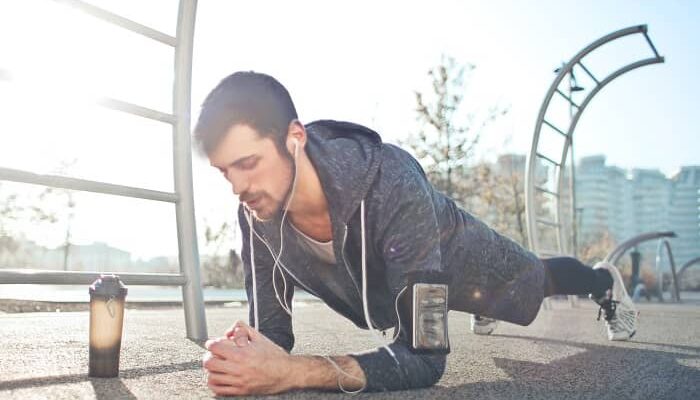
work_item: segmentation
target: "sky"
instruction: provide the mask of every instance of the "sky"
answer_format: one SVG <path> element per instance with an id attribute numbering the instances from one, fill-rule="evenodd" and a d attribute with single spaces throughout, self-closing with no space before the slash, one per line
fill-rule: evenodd
<path id="1" fill-rule="evenodd" d="M 427 71 L 447 55 L 476 67 L 468 78 L 463 112 L 484 115 L 491 106 L 510 110 L 483 131 L 478 158 L 489 159 L 506 152 L 526 154 L 531 145 L 537 113 L 556 74 L 552 71 L 598 37 L 628 26 L 648 24 L 650 38 L 667 62 L 634 70 L 613 81 L 595 97 L 582 116 L 574 136 L 576 157 L 603 153 L 610 165 L 659 169 L 670 176 L 683 165 L 700 165 L 698 116 L 700 89 L 700 3 L 695 1 L 445 1 L 258 1 L 252 2 L 200 0 L 197 8 L 192 89 L 192 119 L 194 124 L 202 100 L 223 77 L 237 70 L 254 70 L 274 75 L 290 90 L 302 122 L 328 118 L 362 123 L 378 131 L 385 141 L 394 143 L 417 131 L 414 92 L 429 89 Z M 0 165 L 42 173 L 63 173 L 71 176 L 172 192 L 171 129 L 166 125 L 91 106 L 90 100 L 103 94 L 166 112 L 171 111 L 172 49 L 146 38 L 125 32 L 51 0 L 0 3 Z M 72 226 L 74 242 L 104 241 L 144 258 L 177 252 L 173 206 L 166 204 L 80 193 Z M 237 203 L 223 178 L 200 157 L 194 154 L 194 186 L 198 230 L 233 219 Z M 171 0 L 93 0 L 95 4 L 169 34 L 175 34 L 176 2 Z M 584 62 L 599 78 L 631 62 L 654 55 L 641 35 L 635 35 L 600 49 Z M 49 246 L 59 244 L 66 232 L 56 226 L 25 227 L 28 236 Z M 20 191 L 30 202 L 40 189 L 0 182 L 0 192 Z M 592 82 L 578 73 L 579 84 L 590 91 Z M 559 103 L 557 119 L 568 115 Z M 52 200 L 58 205 L 63 201 L 60 194 Z M 240 242 L 234 229 L 230 240 Z"/>

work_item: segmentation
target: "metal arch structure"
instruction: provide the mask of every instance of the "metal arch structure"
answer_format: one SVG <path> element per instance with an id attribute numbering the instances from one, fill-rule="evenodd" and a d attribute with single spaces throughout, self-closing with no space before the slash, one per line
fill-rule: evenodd
<path id="1" fill-rule="evenodd" d="M 687 261 L 687 262 L 682 265 L 678 272 L 678 274 L 677 278 L 679 282 L 682 278 L 685 271 L 691 267 L 695 265 L 700 265 L 700 256 L 699 256 Z"/>
<path id="2" fill-rule="evenodd" d="M 568 254 L 576 256 L 575 240 L 569 240 L 576 231 L 573 159 L 571 160 L 569 178 L 569 202 L 571 214 L 571 221 L 564 221 L 565 203 L 563 198 L 566 181 L 566 176 L 563 170 L 566 164 L 569 153 L 573 153 L 573 135 L 579 119 L 592 99 L 610 82 L 629 71 L 645 66 L 664 62 L 664 57 L 660 56 L 648 35 L 646 24 L 618 30 L 600 38 L 583 49 L 558 70 L 558 74 L 551 85 L 540 108 L 535 127 L 532 145 L 527 157 L 525 183 L 525 200 L 528 237 L 531 250 L 540 256 L 554 256 Z M 620 38 L 636 34 L 643 35 L 655 56 L 631 63 L 618 69 L 603 79 L 599 79 L 582 63 L 585 57 L 605 44 Z M 560 84 L 566 77 L 573 78 L 573 71 L 576 66 L 583 70 L 596 85 L 588 94 L 580 105 L 558 88 Z M 562 96 L 576 112 L 571 114 L 568 128 L 560 128 L 545 119 L 552 99 L 556 95 Z M 565 138 L 558 161 L 539 152 L 540 135 L 544 124 Z M 536 167 L 540 161 L 555 168 L 556 192 L 537 184 Z M 536 192 L 548 194 L 554 198 L 554 220 L 549 220 L 538 216 Z M 538 227 L 542 225 L 556 228 L 556 248 L 543 248 Z"/>
<path id="3" fill-rule="evenodd" d="M 681 302 L 680 296 L 679 283 L 683 270 L 695 262 L 700 262 L 700 257 L 690 261 L 684 265 L 678 273 L 676 273 L 675 261 L 669 240 L 677 237 L 676 233 L 672 231 L 660 231 L 656 232 L 649 232 L 635 236 L 623 242 L 606 255 L 604 261 L 615 265 L 625 254 L 630 249 L 642 243 L 653 240 L 658 240 L 655 264 L 656 270 L 659 275 L 659 293 L 663 293 L 663 281 L 660 268 L 663 251 L 665 249 L 669 263 L 673 288 L 672 296 L 676 302 Z"/>
<path id="4" fill-rule="evenodd" d="M 663 276 L 661 268 L 661 263 L 663 251 L 665 249 L 670 266 L 673 289 L 672 295 L 675 301 L 681 303 L 679 286 L 676 272 L 675 261 L 669 240 L 667 238 L 663 238 L 658 242 L 656 260 L 656 269 L 659 279 L 658 278 L 660 296 L 662 299 L 663 287 Z"/>
<path id="5" fill-rule="evenodd" d="M 178 15 L 175 37 L 156 30 L 81 0 L 53 0 L 79 10 L 93 17 L 173 48 L 174 81 L 172 111 L 168 113 L 111 98 L 102 98 L 96 102 L 103 107 L 167 124 L 172 125 L 174 193 L 170 193 L 60 176 L 34 174 L 29 172 L 0 167 L 0 181 L 4 180 L 67 189 L 167 202 L 175 204 L 180 274 L 119 273 L 121 279 L 128 285 L 177 285 L 182 286 L 187 337 L 197 342 L 208 339 L 203 297 L 201 285 L 193 196 L 191 143 L 190 138 L 191 82 L 194 34 L 197 0 L 179 0 Z M 0 284 L 89 284 L 100 276 L 101 272 L 67 272 L 32 270 L 5 270 L 0 270 Z"/>
<path id="6" fill-rule="evenodd" d="M 618 245 L 618 246 L 605 256 L 604 261 L 615 265 L 623 255 L 630 249 L 644 242 L 645 242 L 657 239 L 661 239 L 676 238 L 677 236 L 675 232 L 671 231 L 662 231 L 658 232 L 651 232 L 638 235 L 631 238 Z"/>

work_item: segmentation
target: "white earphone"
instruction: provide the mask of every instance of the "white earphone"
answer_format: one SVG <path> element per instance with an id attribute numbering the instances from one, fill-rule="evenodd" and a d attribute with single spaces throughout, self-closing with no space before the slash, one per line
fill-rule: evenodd
<path id="1" fill-rule="evenodd" d="M 294 158 L 296 161 L 298 154 L 299 143 L 298 139 L 294 138 L 293 137 L 292 141 L 294 144 Z"/>

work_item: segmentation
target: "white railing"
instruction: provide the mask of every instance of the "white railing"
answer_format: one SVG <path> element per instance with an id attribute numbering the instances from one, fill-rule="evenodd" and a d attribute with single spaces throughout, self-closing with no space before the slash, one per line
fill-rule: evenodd
<path id="1" fill-rule="evenodd" d="M 207 340 L 207 331 L 203 297 L 200 280 L 199 261 L 194 213 L 190 132 L 191 82 L 193 40 L 197 0 L 180 0 L 176 33 L 176 38 L 80 0 L 54 0 L 82 11 L 94 17 L 174 48 L 174 62 L 173 109 L 171 114 L 158 111 L 116 99 L 104 98 L 97 101 L 100 106 L 168 124 L 173 128 L 173 151 L 174 193 L 164 192 L 53 175 L 41 175 L 19 170 L 0 167 L 0 180 L 4 180 L 44 186 L 174 203 L 176 212 L 180 274 L 119 273 L 120 278 L 128 285 L 182 285 L 187 337 L 196 341 Z M 2 269 L 0 273 L 0 284 L 89 284 L 101 274 L 100 272 L 70 272 Z"/>

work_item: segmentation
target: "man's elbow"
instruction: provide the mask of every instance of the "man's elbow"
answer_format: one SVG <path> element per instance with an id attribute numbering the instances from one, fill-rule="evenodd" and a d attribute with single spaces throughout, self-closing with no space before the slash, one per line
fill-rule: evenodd
<path id="1" fill-rule="evenodd" d="M 441 379 L 445 371 L 446 365 L 446 356 L 425 356 L 426 367 L 420 379 L 416 379 L 412 381 L 414 389 L 421 388 L 425 388 L 433 386 Z"/>

